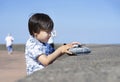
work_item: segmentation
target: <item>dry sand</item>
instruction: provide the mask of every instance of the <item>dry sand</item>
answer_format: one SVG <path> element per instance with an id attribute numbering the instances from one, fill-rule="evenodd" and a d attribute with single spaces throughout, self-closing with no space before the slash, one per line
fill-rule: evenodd
<path id="1" fill-rule="evenodd" d="M 120 45 L 85 45 L 92 49 L 92 51 L 91 53 L 86 55 L 84 54 L 83 54 L 79 56 L 70 56 L 66 55 L 62 56 L 59 58 L 52 64 L 46 67 L 45 69 L 41 70 L 38 71 L 29 76 L 25 77 L 26 76 L 25 63 L 24 52 L 22 51 L 13 51 L 15 52 L 11 55 L 8 55 L 6 51 L 0 51 L 0 82 L 39 82 L 120 82 Z M 20 49 L 24 49 L 22 46 Z"/>
<path id="2" fill-rule="evenodd" d="M 14 51 L 13 54 L 9 55 L 8 53 L 7 55 L 7 51 L 3 50 L 1 51 L 0 52 L 0 74 L 1 72 L 0 77 L 0 82 L 14 82 L 19 79 L 24 77 L 25 75 L 26 77 L 25 63 L 24 52 L 22 52 Z"/>

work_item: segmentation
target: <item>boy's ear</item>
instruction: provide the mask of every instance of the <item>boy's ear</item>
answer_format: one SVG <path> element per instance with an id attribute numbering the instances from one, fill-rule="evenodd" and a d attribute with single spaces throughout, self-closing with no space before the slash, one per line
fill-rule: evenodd
<path id="1" fill-rule="evenodd" d="M 37 33 L 34 33 L 35 38 L 37 35 Z"/>

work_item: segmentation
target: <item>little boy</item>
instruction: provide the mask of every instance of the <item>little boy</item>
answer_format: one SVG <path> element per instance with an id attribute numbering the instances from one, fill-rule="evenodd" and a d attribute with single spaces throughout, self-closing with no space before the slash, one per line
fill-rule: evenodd
<path id="1" fill-rule="evenodd" d="M 48 41 L 51 35 L 52 29 L 53 31 L 54 24 L 52 20 L 47 14 L 41 13 L 37 13 L 33 15 L 32 15 L 29 20 L 28 23 L 29 34 L 31 35 L 29 39 L 27 40 L 25 48 L 25 55 L 27 68 L 25 69 L 27 69 L 27 73 L 28 75 L 31 74 L 36 71 L 42 69 L 54 61 L 56 58 L 65 53 L 72 54 L 68 49 L 72 48 L 74 44 L 79 44 L 78 42 L 74 42 L 64 45 L 61 46 L 54 51 L 54 50 L 48 43 Z"/>

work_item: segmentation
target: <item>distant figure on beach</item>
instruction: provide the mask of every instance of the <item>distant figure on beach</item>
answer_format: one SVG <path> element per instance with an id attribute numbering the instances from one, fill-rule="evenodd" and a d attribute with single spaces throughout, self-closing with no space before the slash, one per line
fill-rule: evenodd
<path id="1" fill-rule="evenodd" d="M 51 37 L 49 38 L 48 43 L 49 44 L 54 48 L 54 39 L 56 36 L 56 30 L 53 30 L 51 33 Z"/>
<path id="2" fill-rule="evenodd" d="M 61 46 L 54 51 L 55 50 L 51 50 L 53 49 L 48 43 L 49 38 L 51 37 L 51 33 L 54 28 L 54 24 L 52 20 L 47 14 L 41 13 L 36 13 L 32 15 L 29 20 L 28 23 L 29 34 L 31 35 L 29 39 L 27 41 L 25 46 L 25 50 L 26 66 L 28 76 L 30 74 L 31 74 L 36 71 L 44 68 L 50 64 L 57 58 L 62 55 L 66 53 L 72 54 L 68 49 L 72 48 L 74 44 L 79 44 L 79 42 L 74 42 L 64 45 Z"/>
<path id="3" fill-rule="evenodd" d="M 8 50 L 8 54 L 12 54 L 13 50 L 13 43 L 14 39 L 12 35 L 10 33 L 5 37 L 7 52 Z"/>

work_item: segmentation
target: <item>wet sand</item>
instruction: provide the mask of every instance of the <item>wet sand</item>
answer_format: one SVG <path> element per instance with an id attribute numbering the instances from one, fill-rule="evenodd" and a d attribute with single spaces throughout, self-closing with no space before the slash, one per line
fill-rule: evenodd
<path id="1" fill-rule="evenodd" d="M 7 51 L 4 50 L 0 50 L 0 74 L 1 72 L 0 77 L 0 82 L 14 82 L 19 79 L 24 77 L 25 75 L 26 77 L 25 63 L 24 53 L 23 52 L 15 51 L 14 50 L 13 54 L 8 54 Z"/>

